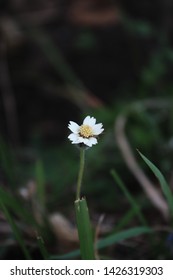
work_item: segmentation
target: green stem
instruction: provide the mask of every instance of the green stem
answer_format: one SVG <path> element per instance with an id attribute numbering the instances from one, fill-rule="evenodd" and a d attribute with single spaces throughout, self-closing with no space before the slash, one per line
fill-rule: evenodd
<path id="1" fill-rule="evenodd" d="M 78 177 L 77 185 L 76 200 L 79 200 L 80 199 L 80 195 L 82 180 L 84 171 L 85 157 L 85 150 L 86 149 L 82 148 L 80 150 L 80 163 Z"/>

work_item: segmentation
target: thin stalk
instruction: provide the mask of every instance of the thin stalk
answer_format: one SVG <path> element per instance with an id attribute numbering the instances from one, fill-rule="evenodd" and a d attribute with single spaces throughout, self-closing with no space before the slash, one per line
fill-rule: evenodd
<path id="1" fill-rule="evenodd" d="M 76 196 L 76 200 L 79 200 L 80 199 L 80 195 L 82 180 L 84 171 L 85 159 L 85 150 L 86 149 L 82 148 L 80 150 L 80 163 L 78 176 L 77 187 Z"/>

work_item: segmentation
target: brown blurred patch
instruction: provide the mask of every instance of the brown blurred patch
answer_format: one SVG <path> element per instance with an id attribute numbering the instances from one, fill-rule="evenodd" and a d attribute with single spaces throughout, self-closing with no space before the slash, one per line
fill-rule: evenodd
<path id="1" fill-rule="evenodd" d="M 71 8 L 68 11 L 68 18 L 70 22 L 77 24 L 91 26 L 95 26 L 110 25 L 118 23 L 120 19 L 120 11 L 113 1 L 101 0 L 76 0 L 71 4 Z"/>

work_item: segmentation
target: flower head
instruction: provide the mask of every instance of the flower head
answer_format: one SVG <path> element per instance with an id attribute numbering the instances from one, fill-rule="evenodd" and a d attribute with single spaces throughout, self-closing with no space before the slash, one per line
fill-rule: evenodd
<path id="1" fill-rule="evenodd" d="M 71 120 L 68 126 L 68 128 L 73 132 L 67 137 L 71 140 L 72 144 L 84 144 L 85 146 L 92 147 L 92 145 L 98 144 L 97 143 L 97 136 L 103 132 L 104 130 L 102 123 L 96 124 L 96 119 L 93 117 L 87 116 L 84 120 L 82 125 L 80 126 L 76 123 L 72 121 Z"/>

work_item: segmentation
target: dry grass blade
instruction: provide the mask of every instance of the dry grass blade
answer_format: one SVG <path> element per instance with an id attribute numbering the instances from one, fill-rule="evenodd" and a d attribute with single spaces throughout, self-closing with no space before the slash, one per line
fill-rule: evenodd
<path id="1" fill-rule="evenodd" d="M 120 149 L 124 159 L 129 169 L 133 174 L 145 192 L 152 203 L 161 213 L 163 217 L 167 220 L 169 217 L 169 210 L 166 201 L 159 191 L 158 191 L 154 185 L 145 174 L 141 168 L 139 166 L 133 154 L 132 150 L 125 134 L 125 130 L 126 118 L 124 115 L 120 115 L 117 119 L 115 123 L 115 136 L 117 144 Z"/>

